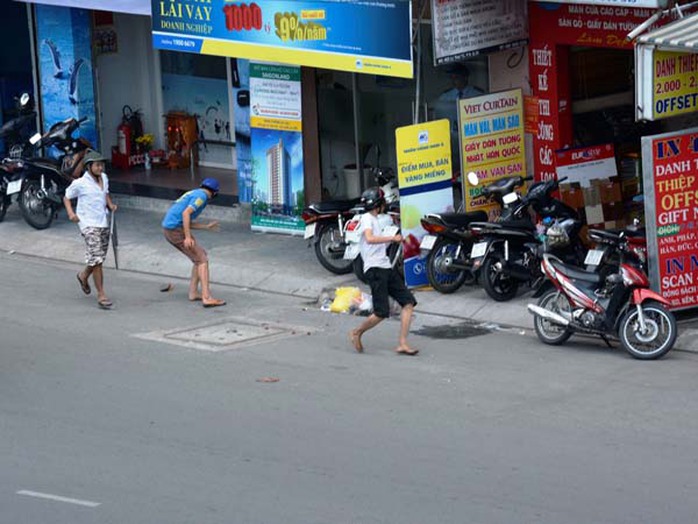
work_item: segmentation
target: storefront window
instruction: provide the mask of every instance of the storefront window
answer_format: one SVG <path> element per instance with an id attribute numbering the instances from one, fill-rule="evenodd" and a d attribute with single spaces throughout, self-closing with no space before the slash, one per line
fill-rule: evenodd
<path id="1" fill-rule="evenodd" d="M 320 126 L 321 160 L 325 198 L 334 197 L 357 197 L 362 189 L 374 183 L 365 169 L 363 180 L 357 179 L 352 74 L 318 69 L 318 102 Z M 395 129 L 413 123 L 416 88 L 416 80 L 368 75 L 357 75 L 358 97 L 358 142 L 359 155 L 365 166 L 381 165 L 396 168 Z M 423 24 L 419 121 L 447 118 L 451 120 L 453 165 L 457 172 L 460 168 L 457 126 L 457 99 L 489 92 L 487 56 L 473 58 L 464 63 L 434 68 L 431 31 L 430 24 Z"/>
<path id="2" fill-rule="evenodd" d="M 162 72 L 163 106 L 166 113 L 176 111 L 196 115 L 198 128 L 200 164 L 217 167 L 231 167 L 233 160 L 233 149 L 229 146 L 209 143 L 205 141 L 230 142 L 234 141 L 234 131 L 230 116 L 230 111 L 227 67 L 225 58 L 203 55 L 165 51 L 160 54 Z"/>

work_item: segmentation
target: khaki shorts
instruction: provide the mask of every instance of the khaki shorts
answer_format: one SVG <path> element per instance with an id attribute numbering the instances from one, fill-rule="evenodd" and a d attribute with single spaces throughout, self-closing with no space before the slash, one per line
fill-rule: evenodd
<path id="1" fill-rule="evenodd" d="M 208 262 L 207 252 L 194 240 L 194 246 L 190 249 L 185 247 L 184 243 L 185 237 L 183 229 L 180 228 L 176 229 L 163 229 L 164 235 L 167 241 L 184 254 L 196 265 L 203 264 Z"/>

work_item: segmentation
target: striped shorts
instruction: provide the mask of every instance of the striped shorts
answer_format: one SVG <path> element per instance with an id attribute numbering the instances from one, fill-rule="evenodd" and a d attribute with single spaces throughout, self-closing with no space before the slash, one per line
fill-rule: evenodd
<path id="1" fill-rule="evenodd" d="M 103 264 L 106 258 L 109 245 L 110 233 L 109 228 L 93 227 L 83 229 L 82 234 L 86 244 L 86 264 L 91 267 Z"/>

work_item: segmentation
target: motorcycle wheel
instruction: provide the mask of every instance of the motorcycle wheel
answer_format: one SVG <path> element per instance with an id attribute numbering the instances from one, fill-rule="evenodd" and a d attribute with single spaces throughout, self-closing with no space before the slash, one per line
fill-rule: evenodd
<path id="1" fill-rule="evenodd" d="M 317 233 L 317 239 L 315 243 L 315 253 L 321 265 L 331 272 L 339 275 L 351 273 L 353 261 L 343 259 L 344 249 L 338 250 L 338 252 L 333 252 L 331 248 L 335 244 L 342 241 L 342 234 L 339 229 L 338 224 L 333 222 L 324 225 L 320 227 Z"/>
<path id="2" fill-rule="evenodd" d="M 433 288 L 441 293 L 448 294 L 455 292 L 464 284 L 467 278 L 469 271 L 462 269 L 449 268 L 444 265 L 445 260 L 449 257 L 453 257 L 458 249 L 459 243 L 445 239 L 440 239 L 435 245 L 427 257 L 427 275 L 429 283 Z M 463 250 L 461 250 L 461 256 L 459 262 L 464 264 Z"/>
<path id="3" fill-rule="evenodd" d="M 49 203 L 38 195 L 41 190 L 40 183 L 36 180 L 27 180 L 24 184 L 19 199 L 19 205 L 22 215 L 27 223 L 36 229 L 42 230 L 50 227 L 54 218 L 55 208 L 53 204 Z"/>
<path id="4" fill-rule="evenodd" d="M 352 265 L 353 271 L 358 280 L 365 284 L 368 283 L 363 270 L 363 260 L 360 254 L 353 260 Z"/>
<path id="5" fill-rule="evenodd" d="M 0 221 L 1 223 L 4 219 L 6 215 L 7 210 L 9 207 L 11 203 L 11 198 L 3 194 L 1 195 L 0 196 Z"/>
<path id="6" fill-rule="evenodd" d="M 645 332 L 641 328 L 637 308 L 633 307 L 626 313 L 621 321 L 619 329 L 619 338 L 625 350 L 636 359 L 645 360 L 651 360 L 660 358 L 672 349 L 677 337 L 677 325 L 674 315 L 663 306 L 657 303 L 650 302 L 641 305 L 645 320 Z"/>
<path id="7" fill-rule="evenodd" d="M 567 341 L 573 333 L 572 330 L 567 327 L 559 325 L 537 315 L 534 315 L 534 329 L 540 341 L 549 345 L 560 345 Z M 559 314 L 563 313 L 571 316 L 571 307 L 567 298 L 556 290 L 552 290 L 542 296 L 537 303 L 538 306 L 549 311 Z"/>
<path id="8" fill-rule="evenodd" d="M 508 301 L 515 297 L 518 290 L 519 282 L 497 270 L 496 264 L 503 261 L 497 256 L 488 256 L 485 261 L 481 269 L 481 274 L 482 284 L 487 294 L 496 301 L 501 302 Z"/>

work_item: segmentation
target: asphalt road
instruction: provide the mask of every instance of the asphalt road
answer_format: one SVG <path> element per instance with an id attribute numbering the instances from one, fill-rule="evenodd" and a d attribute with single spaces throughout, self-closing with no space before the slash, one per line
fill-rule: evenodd
<path id="1" fill-rule="evenodd" d="M 210 311 L 186 300 L 186 284 L 175 280 L 173 292 L 159 292 L 163 279 L 141 274 L 107 271 L 107 287 L 117 306 L 113 311 L 99 311 L 93 298 L 83 296 L 74 277 L 78 267 L 0 253 L 0 524 L 69 523 L 302 523 L 684 523 L 696 521 L 698 413 L 697 354 L 677 350 L 658 362 L 636 362 L 624 353 L 587 340 L 559 348 L 543 347 L 529 332 L 501 331 L 475 337 L 445 339 L 415 335 L 411 341 L 423 351 L 418 358 L 398 357 L 391 352 L 399 325 L 388 321 L 366 336 L 367 353 L 359 356 L 350 349 L 345 335 L 359 318 L 325 313 L 298 299 L 225 287 L 215 289 L 230 305 Z M 418 315 L 414 330 L 430 330 L 438 336 L 462 335 L 462 328 L 439 317 Z M 253 345 L 225 346 L 225 337 L 266 335 Z M 278 382 L 259 382 L 264 377 L 279 378 Z"/>

